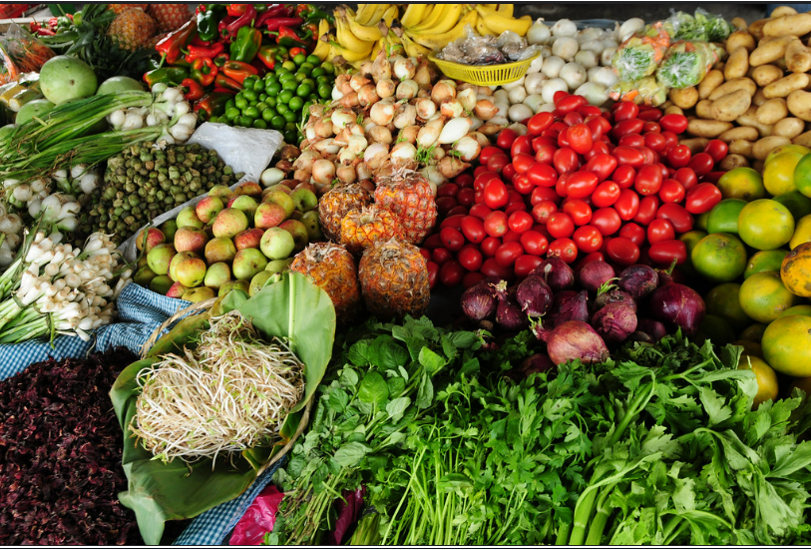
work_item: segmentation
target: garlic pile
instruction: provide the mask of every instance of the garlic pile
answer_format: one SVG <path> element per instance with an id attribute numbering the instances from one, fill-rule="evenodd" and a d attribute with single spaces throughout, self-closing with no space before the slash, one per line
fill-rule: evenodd
<path id="1" fill-rule="evenodd" d="M 193 113 L 190 103 L 185 100 L 181 89 L 167 87 L 158 83 L 152 88 L 152 92 L 157 95 L 155 100 L 150 107 L 132 107 L 115 111 L 107 116 L 107 121 L 115 131 L 137 130 L 146 127 L 164 126 L 164 133 L 157 141 L 164 141 L 168 144 L 183 143 L 191 137 L 197 125 L 197 115 Z"/>

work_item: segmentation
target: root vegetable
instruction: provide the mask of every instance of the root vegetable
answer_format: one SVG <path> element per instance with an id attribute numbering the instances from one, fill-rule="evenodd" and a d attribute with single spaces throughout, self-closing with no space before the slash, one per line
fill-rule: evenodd
<path id="1" fill-rule="evenodd" d="M 315 182 L 320 185 L 327 185 L 331 184 L 335 176 L 335 167 L 333 163 L 327 160 L 322 159 L 316 161 L 313 165 L 312 177 Z"/>
<path id="2" fill-rule="evenodd" d="M 595 82 L 587 82 L 577 88 L 574 93 L 582 96 L 586 98 L 590 105 L 597 106 L 603 106 L 608 100 L 608 92 L 604 86 Z"/>
<path id="3" fill-rule="evenodd" d="M 445 156 L 438 162 L 437 166 L 438 170 L 445 178 L 450 179 L 454 178 L 471 166 L 471 165 L 452 156 Z"/>
<path id="4" fill-rule="evenodd" d="M 358 95 L 359 105 L 362 107 L 367 107 L 376 103 L 381 99 L 374 84 L 370 83 L 360 89 Z"/>
<path id="5" fill-rule="evenodd" d="M 356 168 L 352 165 L 342 165 L 336 168 L 336 176 L 342 183 L 347 184 L 354 183 L 357 178 Z"/>
<path id="6" fill-rule="evenodd" d="M 385 99 L 391 97 L 395 94 L 396 89 L 395 85 L 393 81 L 389 79 L 385 79 L 378 82 L 376 86 L 376 90 L 377 94 L 381 99 Z"/>
<path id="7" fill-rule="evenodd" d="M 577 33 L 577 27 L 575 23 L 568 19 L 561 19 L 552 26 L 551 31 L 552 36 L 559 37 L 574 37 Z"/>
<path id="8" fill-rule="evenodd" d="M 594 51 L 586 50 L 580 50 L 574 57 L 574 61 L 579 64 L 584 68 L 587 69 L 598 66 L 599 62 L 597 55 Z M 603 51 L 602 50 L 601 46 L 599 51 Z"/>
<path id="9" fill-rule="evenodd" d="M 598 67 L 590 78 L 591 81 L 601 85 L 608 89 L 614 86 L 618 81 L 618 77 L 610 67 Z"/>
<path id="10" fill-rule="evenodd" d="M 525 90 L 528 95 L 540 94 L 542 89 L 542 84 L 545 79 L 544 75 L 541 73 L 536 73 L 527 75 L 524 86 Z"/>
<path id="11" fill-rule="evenodd" d="M 416 101 L 415 106 L 416 110 L 416 114 L 419 119 L 426 121 L 433 117 L 436 114 L 437 110 L 436 104 L 431 100 L 426 98 L 423 98 Z"/>
<path id="12" fill-rule="evenodd" d="M 413 105 L 405 104 L 402 109 L 395 117 L 393 121 L 394 126 L 398 129 L 401 129 L 414 124 L 416 120 L 417 113 L 416 109 Z"/>
<path id="13" fill-rule="evenodd" d="M 569 87 L 566 81 L 560 78 L 552 78 L 552 79 L 545 81 L 542 86 L 542 98 L 547 103 L 554 103 L 554 95 L 559 91 L 564 91 L 568 93 Z"/>
<path id="14" fill-rule="evenodd" d="M 414 76 L 416 72 L 416 68 L 411 59 L 403 58 L 399 58 L 394 62 L 393 69 L 394 75 L 401 81 L 411 80 Z"/>
<path id="15" fill-rule="evenodd" d="M 392 143 L 393 139 L 391 132 L 385 126 L 381 126 L 375 125 L 369 132 L 369 138 L 372 143 L 380 143 L 385 145 L 389 145 Z"/>
<path id="16" fill-rule="evenodd" d="M 456 99 L 445 99 L 440 106 L 440 113 L 447 118 L 450 119 L 462 116 L 464 114 L 465 110 L 461 103 Z"/>
<path id="17" fill-rule="evenodd" d="M 417 150 L 414 145 L 408 142 L 399 142 L 391 149 L 390 156 L 394 162 L 412 161 L 416 159 L 417 154 Z"/>
<path id="18" fill-rule="evenodd" d="M 413 144 L 416 143 L 417 137 L 421 127 L 416 125 L 412 125 L 406 127 L 399 132 L 398 140 L 406 141 Z"/>
<path id="19" fill-rule="evenodd" d="M 445 80 L 441 80 L 435 84 L 431 91 L 431 100 L 437 104 L 441 104 L 444 100 L 455 98 L 457 92 L 453 81 Z"/>
<path id="20" fill-rule="evenodd" d="M 531 108 L 523 104 L 519 103 L 519 104 L 512 105 L 509 109 L 509 117 L 511 121 L 516 122 L 521 122 L 528 119 L 532 117 L 534 113 Z"/>
<path id="21" fill-rule="evenodd" d="M 550 331 L 542 331 L 539 337 L 546 342 L 548 355 L 554 364 L 559 365 L 578 360 L 585 364 L 601 363 L 607 360 L 609 353 L 604 341 L 596 331 L 586 323 L 581 321 L 568 321 Z"/>
<path id="22" fill-rule="evenodd" d="M 563 68 L 566 63 L 562 58 L 556 55 L 552 55 L 554 56 L 545 59 L 541 72 L 543 74 L 549 79 L 553 79 L 558 77 L 562 68 Z"/>
<path id="23" fill-rule="evenodd" d="M 531 26 L 527 33 L 527 42 L 531 45 L 535 45 L 544 44 L 552 35 L 550 28 L 541 21 L 539 20 Z"/>
<path id="24" fill-rule="evenodd" d="M 396 108 L 394 102 L 388 100 L 384 100 L 372 105 L 370 112 L 370 117 L 372 121 L 381 126 L 385 126 L 392 122 L 395 116 Z M 334 114 L 333 116 L 333 123 L 334 121 Z"/>
<path id="25" fill-rule="evenodd" d="M 553 55 L 558 57 L 565 61 L 569 61 L 573 60 L 579 49 L 579 45 L 576 39 L 571 37 L 563 37 L 556 39 L 552 46 Z"/>
<path id="26" fill-rule="evenodd" d="M 465 162 L 470 162 L 474 160 L 479 156 L 481 149 L 479 142 L 475 138 L 468 135 L 457 141 L 453 146 L 453 151 L 457 152 L 461 160 Z"/>
<path id="27" fill-rule="evenodd" d="M 458 102 L 462 105 L 463 109 L 469 112 L 473 112 L 477 103 L 478 99 L 476 90 L 472 88 L 468 88 L 468 89 L 458 92 L 457 97 Z"/>
<path id="28" fill-rule="evenodd" d="M 380 143 L 374 143 L 367 148 L 364 154 L 364 158 L 363 159 L 365 163 L 371 170 L 375 170 L 381 166 L 382 164 L 388 157 L 389 150 L 387 146 Z M 359 175 L 360 177 L 360 170 Z"/>
<path id="29" fill-rule="evenodd" d="M 437 141 L 440 144 L 451 144 L 459 140 L 466 135 L 470 131 L 472 123 L 470 119 L 465 117 L 459 117 L 451 120 L 443 127 Z"/>
<path id="30" fill-rule="evenodd" d="M 417 96 L 419 89 L 417 83 L 412 80 L 401 81 L 397 87 L 395 96 L 397 100 L 408 100 L 412 99 Z"/>
<path id="31" fill-rule="evenodd" d="M 524 86 L 516 87 L 509 91 L 509 97 L 510 103 L 514 105 L 522 103 L 526 99 L 527 95 L 527 91 Z"/>
<path id="32" fill-rule="evenodd" d="M 544 103 L 542 96 L 538 94 L 532 94 L 527 97 L 524 101 L 524 105 L 530 108 L 534 113 L 538 113 L 540 108 Z"/>

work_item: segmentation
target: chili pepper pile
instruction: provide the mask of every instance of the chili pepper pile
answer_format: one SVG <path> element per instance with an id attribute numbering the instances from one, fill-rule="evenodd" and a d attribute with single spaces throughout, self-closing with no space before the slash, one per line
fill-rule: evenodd
<path id="1" fill-rule="evenodd" d="M 423 251 L 434 283 L 438 280 L 445 286 L 473 286 L 487 276 L 511 281 L 524 278 L 547 257 L 558 257 L 577 269 L 590 261 L 604 260 L 618 268 L 644 262 L 659 267 L 686 263 L 695 217 L 707 213 L 723 198 L 715 182 L 724 174 L 713 170 L 729 152 L 726 143 L 712 139 L 703 150 L 692 151 L 685 145 L 680 145 L 677 136 L 688 126 L 686 117 L 627 102 L 616 103 L 609 113 L 592 106 L 581 96 L 558 92 L 555 98 L 556 111 L 537 114 L 527 122 L 528 134 L 520 136 L 510 128 L 499 133 L 496 145 L 483 148 L 474 176 L 463 174 L 438 189 L 437 207 L 443 219 L 437 233 L 425 240 Z"/>
<path id="2" fill-rule="evenodd" d="M 203 120 L 217 119 L 225 114 L 228 103 L 244 88 L 245 79 L 250 76 L 261 78 L 269 71 L 300 54 L 306 55 L 312 51 L 320 20 L 331 16 L 310 4 L 293 5 L 287 4 L 200 4 L 197 10 L 196 18 L 158 43 L 155 49 L 162 55 L 162 66 L 144 75 L 144 80 L 151 87 L 160 82 L 175 86 L 182 86 L 187 90 L 185 98 L 194 103 L 194 109 Z"/>

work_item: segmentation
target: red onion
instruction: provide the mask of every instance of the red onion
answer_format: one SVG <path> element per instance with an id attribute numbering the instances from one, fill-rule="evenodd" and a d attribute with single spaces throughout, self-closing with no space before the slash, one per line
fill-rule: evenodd
<path id="1" fill-rule="evenodd" d="M 661 322 L 651 319 L 644 318 L 639 319 L 636 334 L 637 339 L 652 343 L 658 342 L 660 340 L 667 334 L 666 327 Z"/>
<path id="2" fill-rule="evenodd" d="M 461 304 L 464 314 L 470 319 L 478 322 L 492 317 L 495 313 L 498 305 L 498 301 L 495 288 L 491 284 L 482 282 L 466 290 L 461 297 Z"/>
<path id="3" fill-rule="evenodd" d="M 655 318 L 667 325 L 680 327 L 685 335 L 690 336 L 695 334 L 705 314 L 705 304 L 700 295 L 692 289 L 680 284 L 672 283 L 660 287 L 654 291 L 649 300 L 651 310 Z"/>
<path id="4" fill-rule="evenodd" d="M 528 324 L 528 317 L 522 312 L 520 307 L 514 302 L 507 289 L 507 283 L 504 281 L 495 286 L 498 298 L 498 305 L 496 311 L 496 323 L 508 331 L 519 331 L 525 329 Z M 514 288 L 509 291 L 514 294 Z"/>
<path id="5" fill-rule="evenodd" d="M 571 267 L 559 258 L 548 258 L 532 271 L 531 275 L 536 275 L 542 277 L 553 291 L 558 291 L 568 289 L 573 287 L 575 282 L 575 274 Z"/>
<path id="6" fill-rule="evenodd" d="M 627 268 L 620 274 L 619 287 L 627 292 L 636 300 L 642 299 L 652 293 L 659 285 L 659 275 L 656 270 L 651 267 L 642 265 L 632 265 Z"/>
<path id="7" fill-rule="evenodd" d="M 523 312 L 530 316 L 537 317 L 545 315 L 548 311 L 552 304 L 553 298 L 552 292 L 544 279 L 538 276 L 531 275 L 519 284 L 516 290 L 516 299 Z"/>
<path id="8" fill-rule="evenodd" d="M 519 382 L 523 379 L 528 377 L 533 374 L 550 372 L 556 368 L 555 364 L 551 361 L 547 355 L 539 353 L 526 358 L 519 366 L 511 369 L 505 373 L 509 377 L 515 382 Z"/>
<path id="9" fill-rule="evenodd" d="M 591 320 L 591 324 L 599 335 L 604 339 L 607 344 L 612 345 L 622 344 L 637 328 L 637 318 L 635 312 L 626 304 L 617 302 L 609 304 L 595 313 Z"/>
<path id="10" fill-rule="evenodd" d="M 594 307 L 598 310 L 612 303 L 621 303 L 625 304 L 629 307 L 636 313 L 637 309 L 637 304 L 631 295 L 624 291 L 617 288 L 612 288 L 605 292 L 598 294 L 594 302 Z"/>
<path id="11" fill-rule="evenodd" d="M 588 305 L 588 294 L 584 291 L 561 291 L 555 294 L 553 303 L 546 317 L 548 327 L 555 327 L 567 321 L 578 321 L 587 322 L 589 318 Z"/>
<path id="12" fill-rule="evenodd" d="M 568 321 L 550 331 L 542 331 L 542 339 L 546 341 L 548 356 L 556 366 L 570 361 L 579 360 L 586 364 L 605 362 L 608 358 L 609 353 L 604 341 L 596 331 L 585 322 L 575 321 Z"/>
<path id="13" fill-rule="evenodd" d="M 596 293 L 603 285 L 615 277 L 615 270 L 606 262 L 597 260 L 587 263 L 580 271 L 578 277 L 578 281 L 581 287 L 590 292 Z"/>

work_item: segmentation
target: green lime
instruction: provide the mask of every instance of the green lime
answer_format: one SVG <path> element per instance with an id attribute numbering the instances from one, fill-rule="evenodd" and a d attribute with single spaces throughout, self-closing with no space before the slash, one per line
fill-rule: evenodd
<path id="1" fill-rule="evenodd" d="M 283 114 L 284 119 L 289 123 L 293 123 L 297 121 L 299 117 L 299 113 L 297 111 L 289 110 Z"/>
<path id="2" fill-rule="evenodd" d="M 281 92 L 282 88 L 281 83 L 275 82 L 265 87 L 265 89 L 268 96 L 273 97 L 277 96 Z"/>
<path id="3" fill-rule="evenodd" d="M 334 74 L 334 66 L 332 63 L 328 62 L 324 62 L 321 66 L 328 74 Z"/>
<path id="4" fill-rule="evenodd" d="M 307 58 L 303 53 L 298 53 L 293 59 L 294 63 L 299 66 L 306 62 Z"/>
<path id="5" fill-rule="evenodd" d="M 260 102 L 266 102 L 269 96 L 265 93 L 264 92 L 259 94 L 259 98 L 258 98 Z"/>
<path id="6" fill-rule="evenodd" d="M 298 82 L 294 80 L 287 80 L 289 81 L 285 81 L 282 85 L 282 89 L 285 90 L 295 91 L 296 90 L 298 86 Z"/>
<path id="7" fill-rule="evenodd" d="M 268 108 L 268 104 L 263 101 L 261 101 L 255 105 L 256 108 L 261 112 L 262 112 Z"/>
<path id="8" fill-rule="evenodd" d="M 233 108 L 235 108 L 235 101 L 233 98 L 226 103 L 226 110 Z"/>
<path id="9" fill-rule="evenodd" d="M 261 80 L 257 79 L 254 83 L 252 87 L 253 92 L 261 93 L 264 89 L 265 83 Z"/>
<path id="10" fill-rule="evenodd" d="M 235 99 L 235 107 L 240 110 L 240 111 L 245 109 L 248 105 L 248 101 L 243 97 L 239 97 Z"/>
<path id="11" fill-rule="evenodd" d="M 326 74 L 323 68 L 317 67 L 312 70 L 310 74 L 312 78 L 317 78 Z"/>
<path id="12" fill-rule="evenodd" d="M 299 68 L 299 71 L 309 74 L 315 69 L 314 65 L 308 62 L 304 62 Z"/>
<path id="13" fill-rule="evenodd" d="M 291 72 L 295 71 L 297 69 L 297 65 L 292 61 L 288 60 L 288 61 L 284 62 L 282 66 L 286 69 Z"/>
<path id="14" fill-rule="evenodd" d="M 292 131 L 296 131 L 297 129 L 296 124 L 293 122 L 287 122 L 284 128 L 285 132 Z"/>
<path id="15" fill-rule="evenodd" d="M 263 101 L 270 107 L 275 107 L 277 103 L 277 98 L 275 97 L 269 97 Z"/>
<path id="16" fill-rule="evenodd" d="M 283 83 L 290 80 L 295 80 L 295 75 L 292 73 L 283 73 L 280 77 L 278 82 Z"/>
<path id="17" fill-rule="evenodd" d="M 228 121 L 232 121 L 238 118 L 241 114 L 240 110 L 235 107 L 226 110 L 225 117 Z"/>
<path id="18" fill-rule="evenodd" d="M 295 81 L 299 83 L 300 83 L 307 79 L 309 75 L 299 72 L 295 74 Z"/>
<path id="19" fill-rule="evenodd" d="M 284 118 L 281 116 L 277 115 L 270 121 L 271 127 L 276 130 L 281 130 L 283 129 L 286 122 Z"/>
<path id="20" fill-rule="evenodd" d="M 259 117 L 260 115 L 260 110 L 255 106 L 248 106 L 243 112 L 244 115 L 248 117 L 255 118 Z"/>
<path id="21" fill-rule="evenodd" d="M 708 233 L 738 233 L 738 219 L 740 212 L 746 205 L 746 201 L 739 199 L 724 199 L 717 204 L 710 212 L 707 222 L 707 229 Z"/>
<path id="22" fill-rule="evenodd" d="M 262 112 L 262 119 L 267 122 L 270 122 L 276 115 L 277 117 L 277 112 L 272 108 L 269 107 L 263 111 Z"/>
<path id="23" fill-rule="evenodd" d="M 237 123 L 239 126 L 246 127 L 251 127 L 253 123 L 253 119 L 250 117 L 245 116 L 241 116 L 237 119 Z"/>
<path id="24" fill-rule="evenodd" d="M 296 112 L 301 111 L 304 104 L 304 100 L 299 97 L 294 97 L 289 101 L 288 105 L 291 110 Z"/>
<path id="25" fill-rule="evenodd" d="M 296 93 L 299 97 L 305 97 L 309 96 L 312 91 L 312 87 L 307 84 L 302 84 L 297 88 Z"/>
<path id="26" fill-rule="evenodd" d="M 264 78 L 265 84 L 273 82 L 278 81 L 278 76 L 274 73 L 272 72 L 267 74 Z"/>
<path id="27" fill-rule="evenodd" d="M 321 99 L 327 99 L 331 97 L 332 88 L 330 86 L 326 85 L 320 85 L 318 88 L 318 94 Z"/>
<path id="28" fill-rule="evenodd" d="M 256 102 L 258 99 L 258 95 L 252 90 L 247 89 L 243 90 L 243 97 L 250 102 Z"/>
<path id="29" fill-rule="evenodd" d="M 719 283 L 733 281 L 742 275 L 746 267 L 747 261 L 746 249 L 741 241 L 735 235 L 725 233 L 711 234 L 704 238 L 696 244 L 691 253 L 691 262 L 700 275 L 707 280 Z"/>
<path id="30" fill-rule="evenodd" d="M 327 76 L 320 76 L 315 79 L 318 84 L 319 85 L 324 84 L 329 85 L 333 83 L 334 81 L 335 80 Z"/>
<path id="31" fill-rule="evenodd" d="M 290 90 L 286 90 L 282 92 L 281 92 L 278 97 L 278 101 L 285 104 L 289 104 L 290 100 L 295 96 L 294 92 Z"/>
<path id="32" fill-rule="evenodd" d="M 208 121 L 208 122 L 215 123 L 219 123 L 220 121 L 220 117 L 216 116 L 211 116 Z"/>
<path id="33" fill-rule="evenodd" d="M 276 48 L 276 51 L 281 55 L 285 56 L 287 55 L 289 51 L 288 48 L 287 48 L 283 46 L 280 46 Z"/>
<path id="34" fill-rule="evenodd" d="M 319 66 L 321 63 L 321 59 L 317 56 L 313 54 L 311 54 L 307 56 L 306 61 L 314 66 Z"/>
<path id="35" fill-rule="evenodd" d="M 289 108 L 287 104 L 281 101 L 279 101 L 278 103 L 277 101 L 276 109 L 280 115 L 285 113 L 285 112 L 289 111 Z"/>
<path id="36" fill-rule="evenodd" d="M 262 119 L 258 119 L 254 121 L 253 126 L 254 128 L 261 129 L 267 129 L 267 123 Z"/>
<path id="37" fill-rule="evenodd" d="M 252 89 L 256 82 L 260 81 L 257 76 L 252 75 L 247 77 L 246 77 L 243 82 L 243 89 Z"/>
<path id="38" fill-rule="evenodd" d="M 778 249 L 766 251 L 758 251 L 750 257 L 743 275 L 745 279 L 756 273 L 772 271 L 776 272 L 780 272 L 782 263 L 789 251 L 784 249 Z"/>

